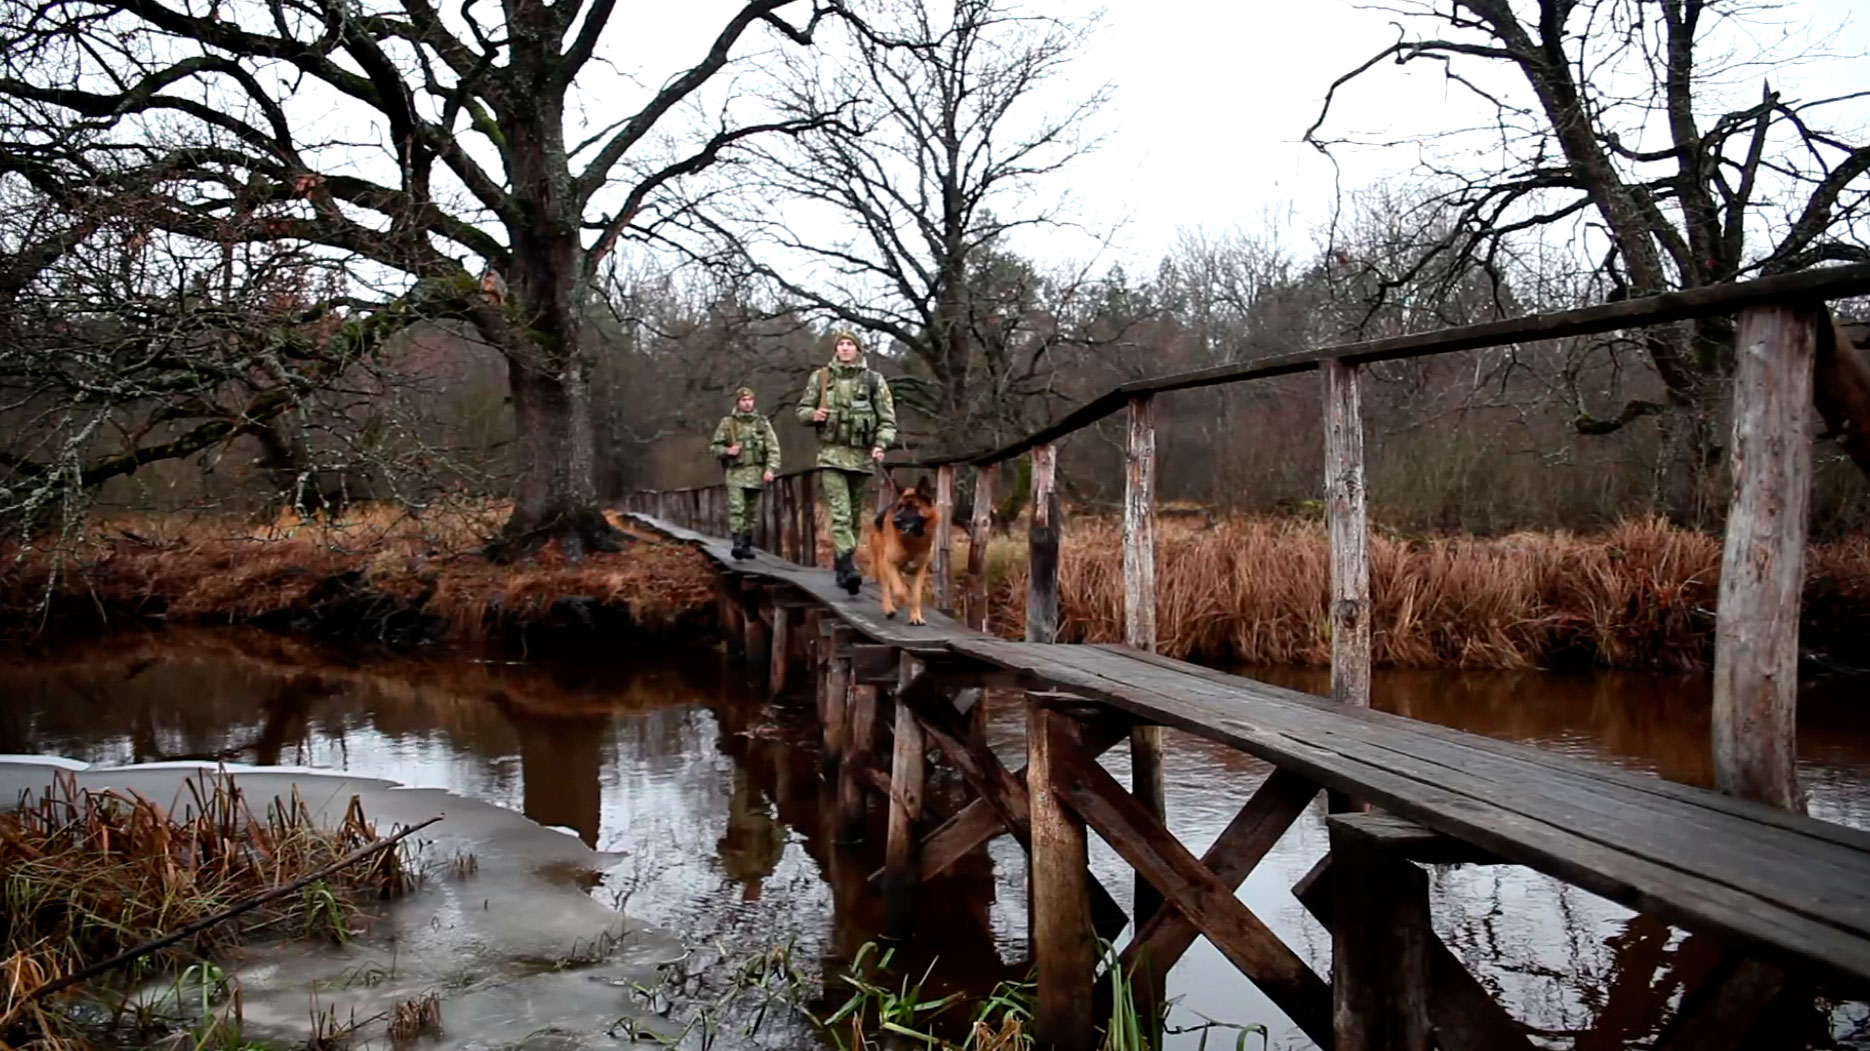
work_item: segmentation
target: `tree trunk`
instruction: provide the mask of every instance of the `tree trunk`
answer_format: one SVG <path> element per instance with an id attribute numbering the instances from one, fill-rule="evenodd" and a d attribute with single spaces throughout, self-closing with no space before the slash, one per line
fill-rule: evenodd
<path id="1" fill-rule="evenodd" d="M 622 534 L 610 524 L 598 507 L 594 478 L 594 449 L 589 374 L 583 354 L 573 353 L 558 373 L 532 366 L 517 357 L 509 357 L 509 379 L 513 401 L 519 462 L 513 511 L 491 553 L 498 557 L 517 557 L 557 539 L 566 558 L 577 560 L 588 550 L 618 551 Z"/>

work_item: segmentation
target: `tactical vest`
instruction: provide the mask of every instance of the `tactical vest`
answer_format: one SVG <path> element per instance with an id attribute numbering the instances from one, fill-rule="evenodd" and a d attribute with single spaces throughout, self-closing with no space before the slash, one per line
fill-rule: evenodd
<path id="1" fill-rule="evenodd" d="M 756 423 L 751 423 L 744 439 L 740 427 L 741 421 L 738 414 L 728 416 L 728 446 L 741 445 L 741 451 L 739 456 L 731 458 L 734 465 L 763 464 L 766 459 L 764 429 Z"/>
<path id="2" fill-rule="evenodd" d="M 845 388 L 834 380 L 832 366 L 824 366 L 819 371 L 819 388 L 818 407 L 829 409 L 829 414 L 820 432 L 820 439 L 823 444 L 865 449 L 873 448 L 879 426 L 877 407 L 879 376 L 874 370 L 865 367 L 861 380 L 850 385 L 848 402 L 844 398 Z"/>

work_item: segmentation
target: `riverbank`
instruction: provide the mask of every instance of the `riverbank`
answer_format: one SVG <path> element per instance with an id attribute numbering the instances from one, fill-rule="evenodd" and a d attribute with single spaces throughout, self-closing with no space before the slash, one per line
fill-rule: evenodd
<path id="1" fill-rule="evenodd" d="M 714 569 L 699 552 L 612 516 L 633 539 L 623 550 L 568 563 L 549 550 L 534 562 L 498 566 L 479 553 L 505 509 L 493 506 L 418 519 L 387 507 L 365 508 L 336 523 L 276 522 L 257 527 L 202 520 L 120 519 L 101 522 L 65 557 L 6 555 L 10 568 L 0 581 L 0 633 L 25 634 L 49 628 L 83 632 L 152 622 L 195 625 L 250 624 L 281 633 L 402 645 L 443 640 L 532 652 L 544 647 L 692 640 L 715 631 Z M 1656 519 L 1637 519 L 1595 533 L 1523 532 L 1501 536 L 1372 534 L 1373 658 L 1378 665 L 1409 668 L 1703 670 L 1711 666 L 1722 540 Z M 1304 517 L 1164 515 L 1158 529 L 1158 631 L 1163 653 L 1210 664 L 1329 665 L 1328 550 L 1323 522 Z M 1814 543 L 1808 552 L 1800 644 L 1819 668 L 1861 669 L 1870 663 L 1870 536 Z M 1121 528 L 1111 517 L 1072 517 L 1061 559 L 1061 641 L 1111 642 L 1122 638 Z M 989 548 L 990 626 L 996 634 L 1017 639 L 1024 627 L 1027 544 L 1019 527 Z M 953 563 L 966 566 L 966 539 L 960 535 Z"/>
<path id="2" fill-rule="evenodd" d="M 220 519 L 121 517 L 94 522 L 84 540 L 61 551 L 0 552 L 0 633 L 76 632 L 153 623 L 192 625 L 247 624 L 285 633 L 402 645 L 438 641 L 489 642 L 518 649 L 604 637 L 648 640 L 712 629 L 714 574 L 700 553 L 611 516 L 631 538 L 622 551 L 569 562 L 550 549 L 532 561 L 507 565 L 490 562 L 481 552 L 485 537 L 495 534 L 506 508 L 492 505 L 419 518 L 386 505 L 362 508 L 336 521 L 300 521 L 294 515 L 257 526 Z"/>
<path id="3" fill-rule="evenodd" d="M 1634 519 L 1596 533 L 1520 532 L 1491 538 L 1457 534 L 1414 536 L 1373 529 L 1370 544 L 1374 663 L 1420 668 L 1518 669 L 1586 666 L 1633 670 L 1702 670 L 1711 666 L 1722 538 L 1679 528 L 1659 519 Z M 1205 521 L 1164 517 L 1158 524 L 1157 609 L 1159 649 L 1170 656 L 1215 664 L 1329 665 L 1328 544 L 1322 520 L 1241 515 Z M 1870 537 L 1858 536 L 1814 544 L 1808 550 L 1800 646 L 1838 666 L 1870 666 Z M 1115 642 L 1123 639 L 1121 526 L 1114 518 L 1073 518 L 1067 523 L 1060 564 L 1060 642 Z M 1016 638 L 1023 629 L 1027 580 L 1024 537 L 995 538 L 988 555 L 992 581 L 991 626 L 996 634 Z"/>

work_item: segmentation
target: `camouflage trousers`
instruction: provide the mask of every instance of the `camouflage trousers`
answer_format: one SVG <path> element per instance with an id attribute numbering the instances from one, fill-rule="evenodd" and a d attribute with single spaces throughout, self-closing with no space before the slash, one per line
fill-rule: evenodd
<path id="1" fill-rule="evenodd" d="M 818 470 L 818 477 L 830 518 L 832 539 L 836 553 L 841 555 L 856 548 L 861 527 L 862 515 L 866 513 L 866 499 L 871 476 L 871 471 L 850 471 L 821 466 Z"/>
<path id="2" fill-rule="evenodd" d="M 735 533 L 753 530 L 758 519 L 758 511 L 762 490 L 759 488 L 738 486 L 730 483 L 726 485 L 727 501 L 727 515 L 730 532 Z"/>

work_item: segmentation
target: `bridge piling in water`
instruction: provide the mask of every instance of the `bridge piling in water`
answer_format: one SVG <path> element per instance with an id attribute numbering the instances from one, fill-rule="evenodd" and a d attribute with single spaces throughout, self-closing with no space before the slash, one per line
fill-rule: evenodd
<path id="1" fill-rule="evenodd" d="M 966 577 L 958 589 L 948 557 L 936 554 L 937 610 L 963 609 L 966 625 L 938 612 L 920 629 L 883 618 L 870 594 L 850 599 L 816 565 L 808 481 L 787 481 L 772 505 L 779 551 L 739 563 L 720 539 L 679 525 L 714 521 L 716 499 L 634 493 L 626 504 L 646 525 L 699 546 L 724 574 L 717 599 L 724 635 L 742 640 L 750 670 L 784 691 L 795 637 L 804 632 L 840 844 L 864 837 L 873 793 L 887 806 L 885 865 L 869 881 L 885 895 L 885 936 L 909 937 L 916 889 L 1001 832 L 1029 851 L 1032 960 L 1037 964 L 1037 1033 L 1045 1047 L 1090 1051 L 1096 1036 L 1089 1006 L 1100 978 L 1097 938 L 1114 938 L 1129 918 L 1088 868 L 1088 833 L 1094 830 L 1135 870 L 1135 930 L 1116 956 L 1145 1004 L 1162 1004 L 1168 971 L 1203 936 L 1316 1044 L 1339 1051 L 1530 1049 L 1529 1035 L 1428 925 L 1426 864 L 1521 864 L 1726 945 L 1716 973 L 1681 997 L 1657 1047 L 1705 1050 L 1740 1046 L 1777 997 L 1870 992 L 1870 834 L 1800 815 L 1793 757 L 1799 587 L 1811 466 L 1808 427 L 1817 300 L 1870 292 L 1870 264 L 1819 271 L 1345 347 L 1127 384 L 1001 451 L 933 463 L 945 526 L 954 515 L 954 466 L 973 465 Z M 1669 322 L 1712 312 L 1741 313 L 1741 348 L 1734 393 L 1734 482 L 1718 612 L 1714 745 L 1721 788 L 1786 810 L 1386 714 L 1369 706 L 1370 589 L 1358 370 L 1370 362 Z M 1302 371 L 1323 372 L 1332 639 L 1332 699 L 1316 698 L 1154 654 L 1154 400 L 1160 393 Z M 1123 645 L 1057 644 L 1063 512 L 1055 483 L 1059 439 L 1117 410 L 1127 410 Z M 1161 801 L 1161 730 L 1169 726 L 1266 761 L 1273 769 L 1200 858 L 1168 831 Z M 1320 793 L 1364 808 L 1328 807 L 1329 850 L 1292 891 L 1332 935 L 1330 974 L 1318 975 L 1235 894 Z M 987 636 L 988 550 L 996 464 L 1032 455 L 1025 643 Z M 1027 766 L 1009 772 L 988 746 L 982 716 L 990 687 L 1025 698 Z M 960 772 L 975 798 L 926 835 L 918 829 L 929 744 Z M 1127 790 L 1096 763 L 1098 754 L 1128 739 L 1136 778 Z M 879 684 L 890 686 L 891 757 L 879 760 Z M 945 553 L 953 527 L 937 530 Z"/>

